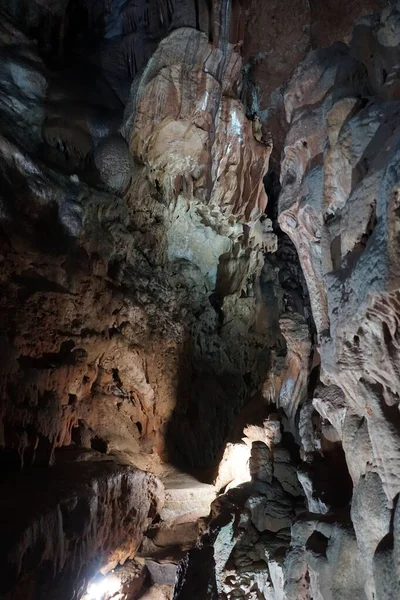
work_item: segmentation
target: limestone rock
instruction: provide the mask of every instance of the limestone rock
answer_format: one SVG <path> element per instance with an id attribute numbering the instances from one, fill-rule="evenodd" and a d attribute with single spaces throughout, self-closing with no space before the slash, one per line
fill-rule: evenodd
<path id="1" fill-rule="evenodd" d="M 176 573 L 177 565 L 170 563 L 160 563 L 150 560 L 146 560 L 146 566 L 150 574 L 151 579 L 153 585 L 168 585 L 173 586 L 175 582 Z"/>
<path id="2" fill-rule="evenodd" d="M 274 447 L 273 456 L 273 471 L 274 475 L 286 492 L 293 496 L 299 496 L 303 494 L 298 479 L 296 467 L 288 450 L 282 446 Z"/>
<path id="3" fill-rule="evenodd" d="M 121 136 L 110 136 L 101 140 L 94 150 L 93 155 L 93 162 L 99 178 L 106 188 L 113 193 L 124 193 L 132 177 L 133 166 L 130 154 L 126 143 Z"/>
<path id="4" fill-rule="evenodd" d="M 173 588 L 170 586 L 158 584 L 154 585 L 147 591 L 142 595 L 140 597 L 141 600 L 172 600 Z"/>
<path id="5" fill-rule="evenodd" d="M 214 487 L 210 485 L 201 483 L 194 478 L 186 474 L 175 473 L 164 479 L 164 484 L 166 492 L 165 497 L 165 503 L 161 514 L 162 518 L 166 521 L 185 515 L 191 514 L 195 518 L 208 515 L 210 505 L 215 498 L 216 492 Z"/>
<path id="6" fill-rule="evenodd" d="M 224 453 L 218 468 L 218 473 L 214 484 L 216 489 L 219 491 L 228 486 L 227 489 L 230 487 L 235 487 L 240 484 L 250 480 L 251 476 L 249 469 L 249 464 L 251 449 L 249 445 L 244 443 L 236 444 L 228 443 L 224 451 Z"/>
<path id="7" fill-rule="evenodd" d="M 390 523 L 390 510 L 387 504 L 387 499 L 384 493 L 379 476 L 375 473 L 371 472 L 367 472 L 365 476 L 361 478 L 353 494 L 351 513 L 360 553 L 367 566 L 367 570 L 370 575 L 369 578 L 373 579 L 372 574 L 373 558 L 378 545 L 385 536 L 389 533 Z M 374 582 L 366 582 L 366 591 L 369 589 L 374 590 Z"/>
<path id="8" fill-rule="evenodd" d="M 355 574 L 354 584 L 360 597 L 392 597 L 395 588 L 389 577 L 386 589 L 377 564 L 385 572 L 392 559 L 390 544 L 386 546 L 390 510 L 398 489 L 398 407 L 397 374 L 392 368 L 397 363 L 395 314 L 398 274 L 393 259 L 398 252 L 398 240 L 394 234 L 396 189 L 398 108 L 397 101 L 388 101 L 387 74 L 392 72 L 396 59 L 383 48 L 396 43 L 396 11 L 386 9 L 380 20 L 366 19 L 356 30 L 349 48 L 335 46 L 328 50 L 311 52 L 299 67 L 287 89 L 285 100 L 289 126 L 281 172 L 280 223 L 296 246 L 310 293 L 313 314 L 319 337 L 322 381 L 327 387 L 318 389 L 312 404 L 324 420 L 320 423 L 320 450 L 327 459 L 329 447 L 342 444 L 348 469 L 355 486 L 351 511 L 356 537 L 352 542 L 347 536 L 345 553 L 350 553 L 368 576 L 362 587 Z M 310 577 L 310 587 L 316 586 L 322 598 L 339 595 L 339 584 L 332 579 L 328 590 L 324 591 L 321 577 L 330 578 L 321 563 Z M 366 86 L 374 90 L 374 97 L 366 101 Z M 365 514 L 370 514 L 370 525 L 362 526 Z M 311 479 L 301 475 L 303 486 L 310 484 Z M 328 545 L 340 543 L 335 533 Z M 328 562 L 335 556 L 327 551 Z M 342 468 L 341 485 L 346 475 Z M 323 480 L 314 473 L 315 481 Z M 311 511 L 319 508 L 310 504 Z M 304 412 L 305 428 L 308 419 Z"/>
<path id="9" fill-rule="evenodd" d="M 80 598 L 103 572 L 121 587 L 107 593 L 110 598 L 247 598 L 251 600 L 382 600 L 399 598 L 400 387 L 399 374 L 399 196 L 400 86 L 399 11 L 395 2 L 361 1 L 160 0 L 112 2 L 104 0 L 0 0 L 0 354 L 0 461 L 2 469 L 2 563 L 6 568 L 0 592 L 7 599 Z M 166 504 L 161 507 L 162 487 L 154 473 L 166 483 Z"/>
<path id="10" fill-rule="evenodd" d="M 302 317 L 295 313 L 290 313 L 280 320 L 281 329 L 287 343 L 288 349 L 286 360 L 287 369 L 285 370 L 284 379 L 279 394 L 278 405 L 283 408 L 288 419 L 290 428 L 293 434 L 295 434 L 295 419 L 297 411 L 306 398 L 308 374 L 308 365 L 311 348 L 308 329 Z"/>
<path id="11" fill-rule="evenodd" d="M 57 465 L 44 472 L 18 476 L 3 487 L 2 502 L 2 564 L 6 566 L 1 592 L 6 599 L 23 590 L 27 598 L 49 597 L 78 598 L 85 584 L 100 570 L 106 572 L 135 554 L 141 542 L 144 529 L 161 509 L 164 495 L 162 484 L 153 476 L 106 459 L 96 461 L 88 460 Z M 50 564 L 54 576 L 49 581 L 45 576 Z M 11 513 L 17 516 L 16 520 L 8 518 Z"/>
<path id="12" fill-rule="evenodd" d="M 269 483 L 272 481 L 273 473 L 273 461 L 271 452 L 267 445 L 263 442 L 253 442 L 251 449 L 251 453 L 249 461 L 249 469 L 251 477 L 254 480 Z"/>
<path id="13" fill-rule="evenodd" d="M 211 211 L 218 211 L 227 217 L 231 215 L 246 223 L 256 221 L 265 209 L 267 199 L 262 184 L 262 178 L 266 171 L 270 149 L 253 138 L 251 122 L 246 119 L 242 105 L 238 101 L 224 95 L 233 83 L 240 67 L 240 57 L 231 46 L 226 57 L 210 47 L 205 35 L 188 29 L 174 31 L 162 44 L 150 62 L 139 84 L 134 101 L 136 105 L 136 118 L 133 124 L 128 122 L 131 138 L 131 145 L 134 155 L 149 166 L 152 178 L 157 180 L 167 195 L 178 194 L 180 189 L 204 202 L 210 202 Z M 211 144 L 209 137 L 211 127 L 215 127 L 215 140 Z M 185 71 L 190 63 L 192 70 L 190 74 Z M 218 69 L 222 69 L 222 76 L 217 75 Z M 154 99 L 149 105 L 149 97 Z"/>

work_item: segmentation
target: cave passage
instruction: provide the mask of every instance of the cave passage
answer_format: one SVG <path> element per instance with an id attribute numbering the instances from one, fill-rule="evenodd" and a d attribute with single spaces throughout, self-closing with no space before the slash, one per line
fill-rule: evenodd
<path id="1" fill-rule="evenodd" d="M 383 0 L 101 0 L 0 0 L 0 599 L 5 600 L 396 600 L 400 597 L 399 545 L 400 443 L 400 285 L 399 281 L 400 91 L 400 3 Z"/>

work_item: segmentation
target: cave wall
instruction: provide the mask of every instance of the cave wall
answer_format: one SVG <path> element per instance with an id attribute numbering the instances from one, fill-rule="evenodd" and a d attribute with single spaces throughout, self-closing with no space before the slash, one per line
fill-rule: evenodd
<path id="1" fill-rule="evenodd" d="M 167 437 L 175 447 L 186 441 L 195 445 L 183 452 L 186 466 L 210 466 L 248 392 L 260 386 L 269 358 L 270 339 L 261 339 L 263 324 L 257 324 L 256 285 L 264 251 L 275 247 L 275 238 L 268 219 L 260 223 L 267 201 L 261 178 L 267 169 L 270 146 L 254 139 L 253 128 L 233 90 L 242 65 L 239 53 L 227 42 L 226 50 L 213 49 L 205 34 L 181 27 L 166 38 L 132 87 L 132 97 L 120 118 L 122 137 L 108 113 L 83 102 L 76 114 L 68 108 L 69 93 L 59 76 L 42 64 L 35 45 L 21 34 L 15 55 L 13 25 L 4 23 L 4 47 L 10 56 L 3 66 L 4 82 L 3 112 L 5 124 L 2 146 L 4 183 L 3 332 L 7 362 L 4 366 L 2 415 L 2 444 L 7 464 L 50 463 L 54 448 L 76 442 L 139 454 L 142 439 L 146 455 L 154 448 L 162 455 Z M 216 418 L 206 446 L 196 450 L 196 437 L 207 433 L 210 423 L 204 422 L 204 432 L 198 432 L 199 409 L 211 416 L 201 399 L 205 392 Z M 186 425 L 176 417 L 165 436 L 163 430 L 176 407 L 194 434 L 192 441 L 183 435 Z M 231 149 L 231 159 L 224 164 L 226 149 Z M 186 74 L 186 61 L 194 70 Z M 223 330 L 224 318 L 232 323 Z M 7 99 L 18 95 L 18 104 Z"/>
<path id="2" fill-rule="evenodd" d="M 32 481 L 48 481 L 50 498 L 55 488 L 64 511 L 39 497 L 23 527 L 11 529 L 4 545 L 4 563 L 10 574 L 0 589 L 5 598 L 18 598 L 28 587 L 36 598 L 55 598 L 61 585 L 66 597 L 80 597 L 97 569 L 105 570 L 134 557 L 155 514 L 146 505 L 151 478 L 132 475 L 133 485 L 139 488 L 132 499 L 129 476 L 137 467 L 163 477 L 177 466 L 187 469 L 213 469 L 238 413 L 250 394 L 261 387 L 270 359 L 270 348 L 280 336 L 277 326 L 272 341 L 262 334 L 268 325 L 258 318 L 258 280 L 265 252 L 276 247 L 271 222 L 263 217 L 267 199 L 262 182 L 272 146 L 257 140 L 235 89 L 241 66 L 240 52 L 230 41 L 225 21 L 206 33 L 193 29 L 192 15 L 181 3 L 174 13 L 176 30 L 154 34 L 157 43 L 166 36 L 144 70 L 130 73 L 128 102 L 110 102 L 108 67 L 96 72 L 97 90 L 75 70 L 79 43 L 71 48 L 71 31 L 59 61 L 48 60 L 47 29 L 36 34 L 32 23 L 45 12 L 49 27 L 62 27 L 68 6 L 39 6 L 34 18 L 22 3 L 10 7 L 1 24 L 3 61 L 1 69 L 2 237 L 2 346 L 1 457 L 4 485 L 31 493 Z M 104 490 L 99 516 L 93 515 L 92 490 L 70 491 L 68 481 L 59 481 L 61 448 L 86 449 L 73 455 L 78 480 L 81 461 L 98 470 Z M 211 486 L 198 490 L 205 498 L 189 506 L 178 477 L 167 497 L 196 517 L 216 494 Z M 58 541 L 43 542 L 57 515 Z M 73 543 L 66 547 L 70 521 L 77 520 Z M 189 543 L 196 541 L 196 521 L 189 523 Z M 145 20 L 149 36 L 153 30 L 149 11 Z M 120 485 L 118 475 L 122 466 L 128 474 Z M 163 530 L 156 535 L 156 550 L 162 542 Z M 227 148 L 232 149 L 231 161 L 224 163 Z M 76 496 L 83 498 L 75 512 Z M 143 40 L 137 37 L 132 52 Z M 126 526 L 116 526 L 119 517 Z"/>
<path id="3" fill-rule="evenodd" d="M 286 92 L 285 101 L 286 113 L 290 128 L 285 144 L 281 175 L 280 220 L 282 227 L 295 243 L 307 282 L 318 333 L 321 363 L 321 385 L 313 402 L 316 409 L 335 429 L 342 444 L 354 488 L 350 514 L 360 555 L 360 568 L 366 569 L 362 580 L 364 597 L 395 597 L 398 593 L 398 573 L 381 572 L 383 558 L 391 560 L 391 543 L 396 539 L 397 481 L 398 448 L 396 355 L 397 321 L 395 304 L 398 285 L 396 261 L 398 239 L 396 233 L 397 162 L 398 158 L 397 128 L 398 93 L 396 68 L 398 48 L 394 24 L 398 13 L 385 10 L 379 19 L 364 19 L 355 30 L 349 47 L 333 46 L 326 51 L 313 51 L 298 68 Z M 368 526 L 364 526 L 367 512 L 369 516 Z"/>
<path id="4" fill-rule="evenodd" d="M 394 2 L 317 2 L 201 1 L 93 2 L 0 1 L 1 298 L 0 455 L 6 516 L 15 503 L 21 525 L 5 521 L 4 563 L 8 572 L 0 591 L 7 600 L 20 598 L 82 597 L 91 578 L 128 560 L 138 583 L 123 598 L 147 597 L 171 598 L 176 565 L 180 560 L 173 598 L 324 599 L 395 599 L 399 596 L 397 499 L 399 491 L 397 202 L 399 15 Z M 249 470 L 248 481 L 239 480 L 231 458 Z M 220 491 L 207 520 L 200 513 Z M 32 507 L 18 500 L 33 493 Z"/>

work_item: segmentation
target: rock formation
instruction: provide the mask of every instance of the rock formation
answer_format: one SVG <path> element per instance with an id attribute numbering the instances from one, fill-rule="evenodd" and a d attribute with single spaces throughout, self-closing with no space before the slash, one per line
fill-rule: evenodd
<path id="1" fill-rule="evenodd" d="M 395 600 L 400 597 L 399 542 L 400 443 L 399 396 L 399 257 L 400 7 L 396 1 L 353 2 L 228 0 L 83 0 L 0 0 L 0 278 L 0 349 L 1 565 L 0 597 L 6 600 L 135 600 L 232 600 Z"/>

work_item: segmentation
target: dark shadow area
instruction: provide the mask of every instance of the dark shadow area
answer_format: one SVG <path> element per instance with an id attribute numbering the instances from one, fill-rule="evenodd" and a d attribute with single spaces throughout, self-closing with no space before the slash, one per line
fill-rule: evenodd
<path id="1" fill-rule="evenodd" d="M 313 484 L 313 488 L 316 498 L 320 498 L 323 502 L 333 510 L 338 510 L 343 509 L 349 506 L 352 498 L 353 484 L 348 469 L 344 452 L 341 443 L 332 444 L 331 449 L 322 455 L 314 454 L 311 462 L 307 463 L 302 463 L 299 468 L 302 472 L 307 473 Z"/>
<path id="2" fill-rule="evenodd" d="M 278 199 L 280 188 L 278 175 L 270 170 L 264 181 L 269 198 L 266 215 L 273 222 L 274 230 L 278 237 L 278 252 L 265 255 L 265 264 L 260 279 L 254 286 L 260 290 L 257 302 L 258 320 L 244 337 L 238 332 L 231 336 L 227 346 L 224 336 L 224 328 L 233 325 L 227 321 L 222 307 L 225 295 L 232 294 L 236 289 L 234 281 L 224 278 L 224 262 L 220 263 L 217 278 L 216 291 L 208 299 L 216 313 L 219 324 L 208 332 L 215 348 L 216 363 L 212 363 L 212 356 L 204 356 L 199 352 L 202 342 L 192 335 L 188 337 L 187 346 L 181 358 L 177 391 L 177 404 L 167 429 L 167 444 L 170 461 L 184 471 L 192 473 L 201 480 L 209 482 L 213 480 L 227 441 L 240 442 L 244 426 L 251 424 L 262 426 L 263 422 L 277 408 L 265 402 L 260 391 L 270 369 L 272 352 L 278 357 L 286 356 L 286 344 L 280 332 L 279 319 L 282 314 L 289 312 L 298 312 L 307 318 L 311 332 L 315 332 L 307 289 L 295 248 L 289 239 L 281 230 L 278 223 Z M 228 354 L 232 365 L 237 362 L 244 345 L 246 349 L 247 364 L 241 363 L 241 369 L 224 370 L 218 362 L 218 352 Z M 293 440 L 288 440 L 296 465 L 299 459 L 298 450 Z M 227 254 L 223 259 L 227 265 L 233 256 Z M 259 318 L 265 309 L 265 318 Z"/>
<path id="3" fill-rule="evenodd" d="M 326 557 L 326 552 L 328 547 L 329 539 L 322 534 L 318 531 L 314 531 L 307 541 L 306 545 L 306 549 L 322 557 Z"/>
<path id="4" fill-rule="evenodd" d="M 211 364 L 201 365 L 192 354 L 189 346 L 181 360 L 179 372 L 179 381 L 177 389 L 177 404 L 167 430 L 167 444 L 171 462 L 184 471 L 199 474 L 198 471 L 207 470 L 213 466 L 217 457 L 228 437 L 233 427 L 238 414 L 244 403 L 249 391 L 240 373 L 231 372 L 219 373 L 214 372 Z"/>
<path id="5" fill-rule="evenodd" d="M 279 179 L 279 174 L 272 169 L 264 176 L 264 184 L 266 192 L 268 196 L 268 202 L 266 210 L 266 216 L 272 221 L 274 233 L 278 236 L 278 248 L 276 253 L 268 255 L 268 259 L 274 267 L 279 268 L 279 283 L 283 291 L 283 312 L 295 312 L 304 316 L 307 322 L 312 338 L 316 337 L 316 330 L 312 314 L 308 290 L 307 286 L 296 250 L 294 245 L 290 239 L 281 229 L 278 221 L 279 211 L 278 203 L 281 186 Z"/>

